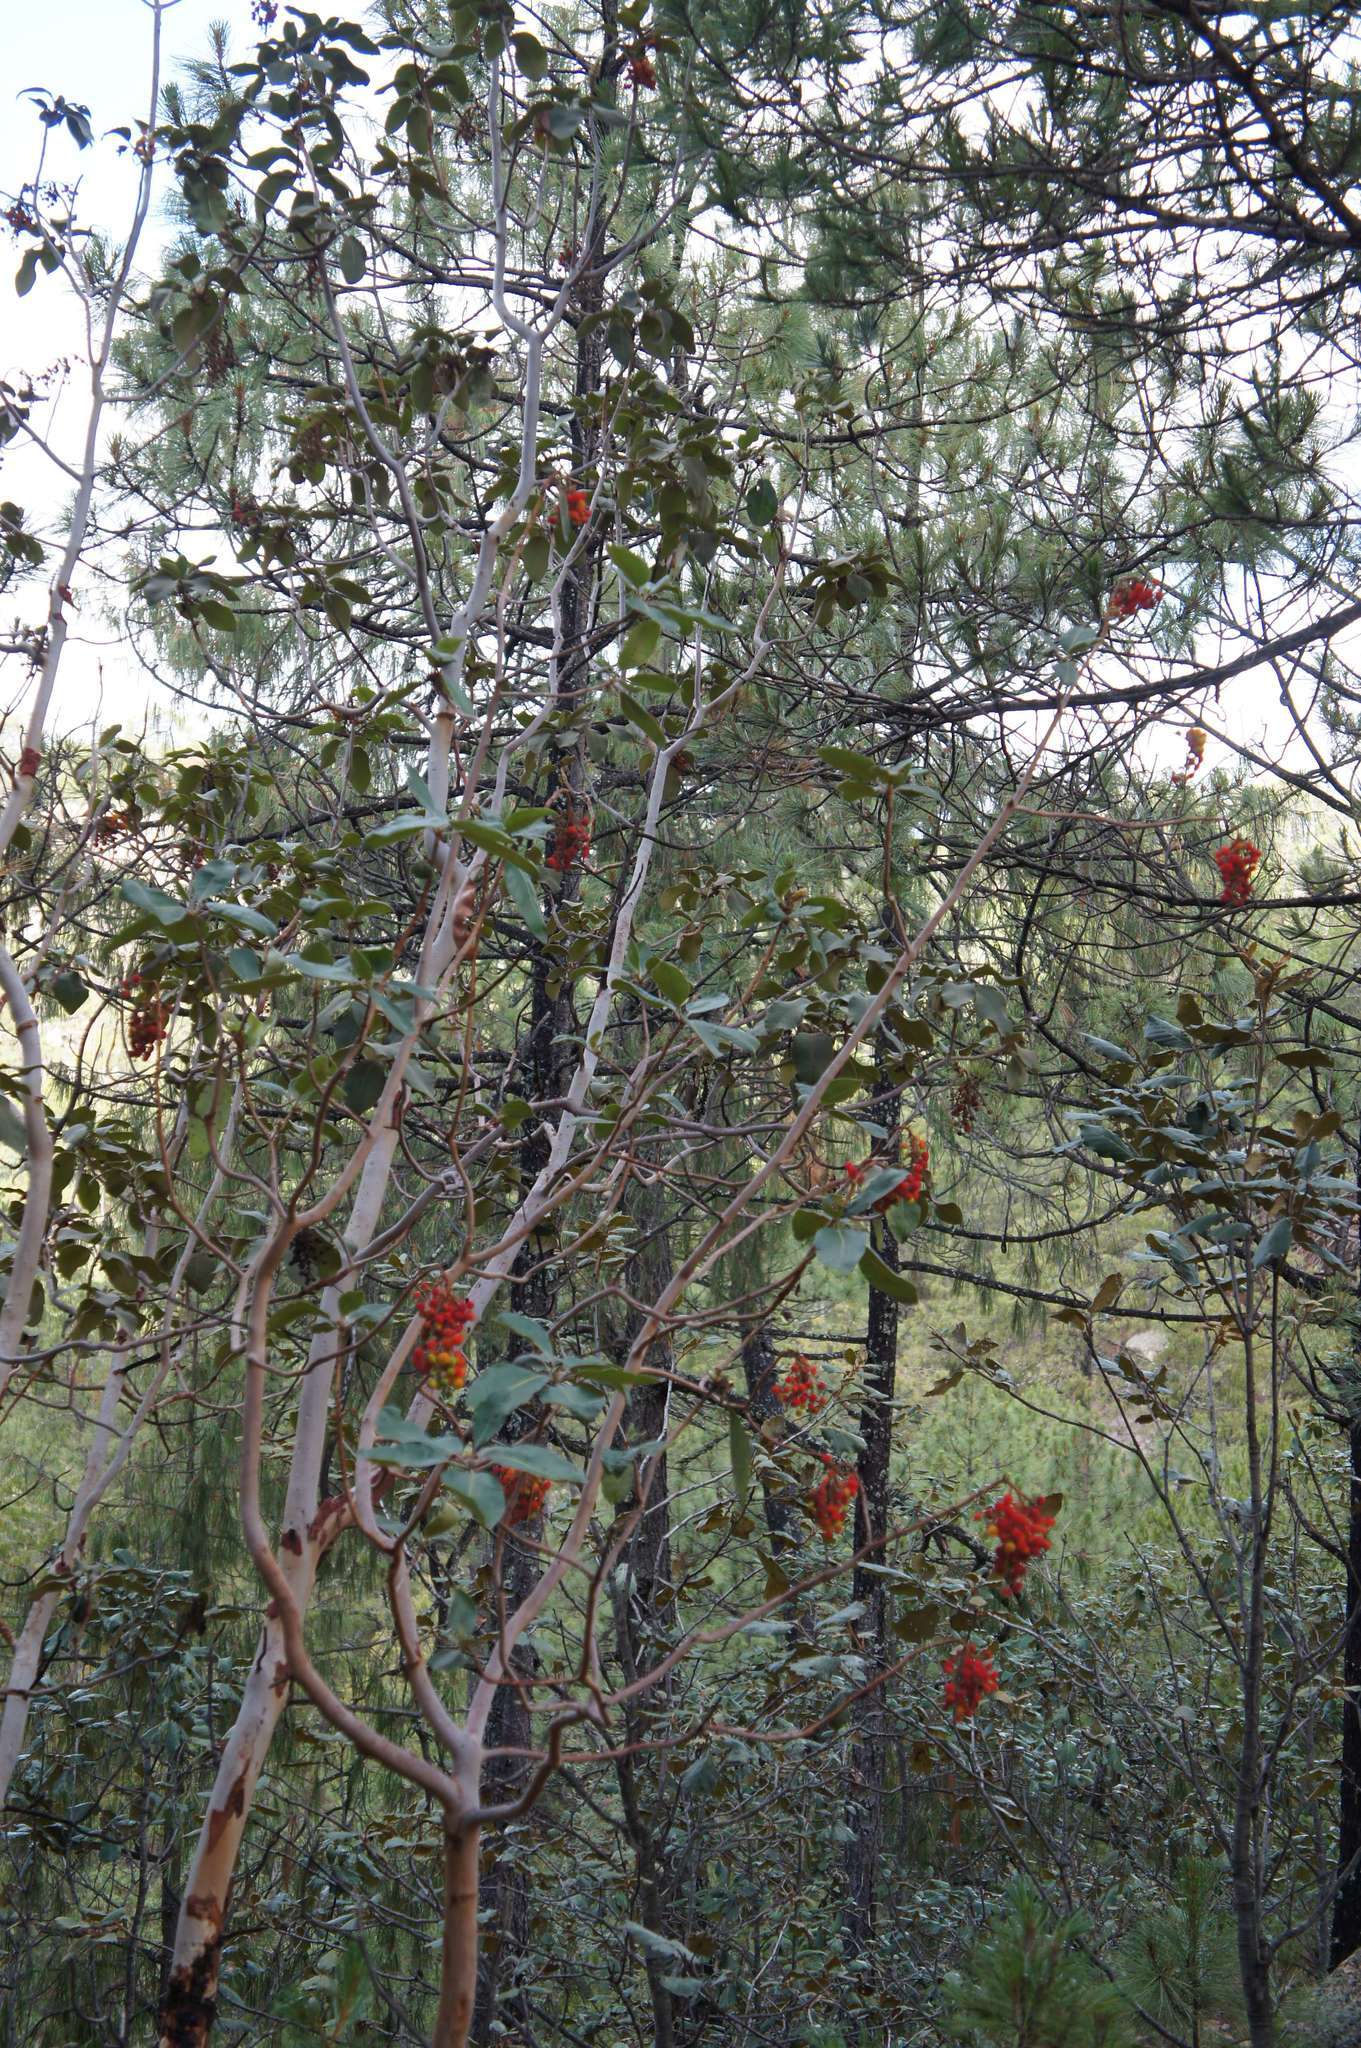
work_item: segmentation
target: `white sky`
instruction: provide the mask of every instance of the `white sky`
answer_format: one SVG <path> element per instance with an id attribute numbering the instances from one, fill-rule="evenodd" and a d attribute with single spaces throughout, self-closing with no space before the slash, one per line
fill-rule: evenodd
<path id="1" fill-rule="evenodd" d="M 78 217 L 119 240 L 127 230 L 136 186 L 136 163 L 106 131 L 149 118 L 152 13 L 142 0 L 50 0 L 46 6 L 10 1 L 4 12 L 5 84 L 0 90 L 0 191 L 7 201 L 34 174 L 43 133 L 34 101 L 19 96 L 32 86 L 89 108 L 97 140 L 82 152 L 62 128 L 49 141 L 43 180 L 81 183 Z M 147 680 L 120 648 L 116 632 L 88 609 L 80 615 L 63 661 L 52 725 L 62 731 L 115 720 L 140 728 L 149 710 Z M 26 298 L 17 299 L 10 283 L 24 245 L 0 222 L 0 376 L 36 375 L 63 357 L 83 354 L 84 338 L 77 305 L 60 278 L 40 278 Z M 178 0 L 164 18 L 162 79 L 173 81 L 185 59 L 207 52 L 209 23 L 223 21 L 242 53 L 253 41 L 248 0 Z M 35 450 L 10 445 L 0 475 L 0 493 L 25 506 L 36 529 L 60 521 L 69 486 Z M 51 422 L 58 451 L 68 457 L 83 435 L 86 409 L 78 359 Z M 169 173 L 164 168 L 139 255 L 139 271 L 150 272 L 169 230 L 163 208 Z"/>

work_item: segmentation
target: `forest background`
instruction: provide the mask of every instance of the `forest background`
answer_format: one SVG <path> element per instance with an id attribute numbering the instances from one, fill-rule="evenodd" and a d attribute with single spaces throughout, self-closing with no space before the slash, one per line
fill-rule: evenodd
<path id="1" fill-rule="evenodd" d="M 1329 5 L 1049 4 L 382 5 L 349 18 L 260 1 L 225 25 L 132 6 L 108 105 L 62 76 L 80 7 L 27 26 L 46 71 L 17 88 L 4 197 L 22 361 L 0 365 L 3 945 L 0 1645 L 0 2043 L 23 2043 L 929 2044 L 1056 2048 L 1361 2042 L 1361 1499 L 1357 577 L 1361 92 L 1351 14 Z"/>

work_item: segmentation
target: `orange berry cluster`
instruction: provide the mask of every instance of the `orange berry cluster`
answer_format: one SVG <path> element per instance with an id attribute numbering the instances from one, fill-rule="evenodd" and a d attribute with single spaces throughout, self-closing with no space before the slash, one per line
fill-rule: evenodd
<path id="1" fill-rule="evenodd" d="M 978 1512 L 974 1519 L 984 1522 L 997 1545 L 993 1563 L 994 1573 L 1003 1580 L 1003 1597 L 1013 1597 L 1021 1591 L 1026 1572 L 1033 1559 L 1051 1548 L 1048 1533 L 1054 1526 L 1055 1516 L 1040 1503 L 1008 1492 L 995 1504 Z"/>
<path id="2" fill-rule="evenodd" d="M 524 1473 L 503 1465 L 493 1465 L 491 1469 L 501 1485 L 506 1502 L 503 1526 L 512 1527 L 528 1521 L 540 1512 L 550 1490 L 550 1480 Z"/>
<path id="3" fill-rule="evenodd" d="M 413 1352 L 412 1363 L 416 1372 L 426 1377 L 432 1389 L 450 1400 L 463 1388 L 468 1370 L 464 1348 L 465 1334 L 476 1313 L 470 1299 L 455 1295 L 449 1284 L 441 1280 L 432 1283 L 417 1294 L 416 1307 L 423 1324 L 421 1339 Z"/>
<path id="4" fill-rule="evenodd" d="M 1207 736 L 1205 730 L 1194 725 L 1187 733 L 1185 763 L 1183 769 L 1171 777 L 1173 784 L 1184 784 L 1192 780 L 1203 765 Z"/>
<path id="5" fill-rule="evenodd" d="M 962 1135 L 972 1134 L 977 1113 L 981 1103 L 981 1092 L 978 1082 L 971 1076 L 966 1074 L 961 1076 L 952 1094 L 950 1106 L 950 1112 L 953 1128 Z"/>
<path id="6" fill-rule="evenodd" d="M 860 1490 L 856 1474 L 837 1464 L 829 1454 L 823 1453 L 824 1475 L 812 1492 L 810 1503 L 813 1517 L 824 1540 L 829 1542 L 842 1531 L 851 1504 Z"/>
<path id="7" fill-rule="evenodd" d="M 882 1214 L 897 1201 L 917 1201 L 922 1197 L 929 1177 L 929 1149 L 927 1141 L 914 1132 L 908 1134 L 907 1172 L 895 1188 L 874 1206 Z"/>
<path id="8" fill-rule="evenodd" d="M 589 497 L 585 490 L 578 487 L 567 489 L 566 502 L 569 520 L 573 526 L 582 527 L 589 523 L 591 514 Z"/>
<path id="9" fill-rule="evenodd" d="M 1216 851 L 1214 858 L 1221 876 L 1222 885 L 1220 901 L 1231 906 L 1241 906 L 1251 899 L 1253 877 L 1262 857 L 1261 852 L 1251 841 L 1239 836 Z"/>
<path id="10" fill-rule="evenodd" d="M 775 1385 L 773 1390 L 777 1398 L 787 1407 L 806 1411 L 810 1417 L 819 1413 L 827 1404 L 828 1392 L 820 1372 L 804 1354 L 794 1354 L 789 1361 L 783 1376 Z"/>
<path id="11" fill-rule="evenodd" d="M 545 863 L 550 869 L 565 873 L 582 864 L 589 854 L 591 843 L 591 826 L 588 814 L 575 805 L 569 805 L 556 822 L 552 846 Z"/>
<path id="12" fill-rule="evenodd" d="M 628 73 L 631 82 L 638 88 L 648 90 L 655 89 L 657 81 L 655 67 L 649 56 L 640 53 L 629 60 Z"/>
<path id="13" fill-rule="evenodd" d="M 1139 611 L 1154 609 L 1161 600 L 1162 590 L 1158 583 L 1142 577 L 1131 577 L 1118 582 L 1111 592 L 1107 607 L 1107 617 L 1111 619 L 1126 619 L 1135 616 Z"/>
<path id="14" fill-rule="evenodd" d="M 973 1717 L 985 1696 L 995 1692 L 998 1687 L 998 1676 L 990 1653 L 975 1651 L 971 1643 L 966 1642 L 955 1656 L 944 1661 L 942 1668 L 945 1674 L 944 1704 L 952 1710 L 956 1723 Z"/>
<path id="15" fill-rule="evenodd" d="M 108 811 L 101 815 L 94 824 L 93 835 L 96 842 L 102 844 L 108 843 L 124 832 L 131 831 L 133 823 L 130 813 L 126 811 Z"/>

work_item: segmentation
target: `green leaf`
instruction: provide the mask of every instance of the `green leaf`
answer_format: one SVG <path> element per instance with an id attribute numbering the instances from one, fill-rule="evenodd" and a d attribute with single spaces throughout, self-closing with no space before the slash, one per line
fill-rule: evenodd
<path id="1" fill-rule="evenodd" d="M 366 266 L 366 257 L 363 245 L 356 236 L 344 237 L 340 245 L 338 260 L 342 275 L 349 284 L 356 285 L 363 279 Z"/>
<path id="2" fill-rule="evenodd" d="M 531 1443 L 497 1444 L 489 1446 L 497 1462 L 508 1468 L 552 1481 L 580 1485 L 586 1478 L 585 1470 L 550 1445 Z"/>
<path id="3" fill-rule="evenodd" d="M 541 940 L 547 938 L 547 926 L 533 877 L 515 862 L 507 861 L 504 870 L 507 889 L 532 936 Z"/>
<path id="4" fill-rule="evenodd" d="M 548 1382 L 548 1375 L 516 1363 L 502 1363 L 483 1369 L 465 1389 L 465 1398 L 473 1420 L 473 1442 L 479 1448 L 492 1440 L 509 1415 L 530 1403 Z"/>
<path id="5" fill-rule="evenodd" d="M 873 1249 L 866 1249 L 859 1262 L 859 1270 L 875 1289 L 901 1303 L 914 1306 L 919 1300 L 918 1290 L 912 1282 L 889 1266 Z"/>
<path id="6" fill-rule="evenodd" d="M 768 527 L 775 519 L 779 502 L 777 494 L 772 484 L 763 478 L 747 492 L 745 503 L 747 516 L 752 525 L 758 527 Z"/>
<path id="7" fill-rule="evenodd" d="M 1185 1051 L 1190 1049 L 1192 1042 L 1185 1029 L 1177 1022 L 1153 1014 L 1146 1022 L 1143 1035 L 1147 1042 L 1162 1049 L 1177 1051 Z"/>
<path id="8" fill-rule="evenodd" d="M 501 1519 L 505 1510 L 505 1497 L 503 1489 L 493 1473 L 486 1471 L 469 1471 L 452 1466 L 444 1475 L 442 1483 L 446 1490 L 465 1503 L 473 1516 L 484 1528 L 493 1529 Z"/>
<path id="9" fill-rule="evenodd" d="M 683 1004 L 692 993 L 693 985 L 680 967 L 673 962 L 664 960 L 654 960 L 649 964 L 648 973 L 655 986 L 667 1001 L 677 1005 Z"/>
<path id="10" fill-rule="evenodd" d="M 1129 1162 L 1135 1155 L 1132 1148 L 1117 1134 L 1101 1124 L 1089 1121 L 1080 1127 L 1079 1140 L 1083 1147 L 1100 1158 L 1120 1163 Z"/>
<path id="11" fill-rule="evenodd" d="M 517 68 L 525 78 L 534 81 L 541 79 L 547 72 L 548 64 L 547 52 L 536 36 L 526 31 L 517 31 L 512 33 L 511 39 Z"/>
<path id="12" fill-rule="evenodd" d="M 613 563 L 625 580 L 635 588 L 641 588 L 649 582 L 651 573 L 645 559 L 623 545 L 611 545 L 607 551 Z"/>
<path id="13" fill-rule="evenodd" d="M 496 1321 L 510 1333 L 521 1338 L 546 1357 L 553 1357 L 552 1340 L 548 1330 L 544 1324 L 517 1311 L 505 1310 L 497 1314 Z"/>
<path id="14" fill-rule="evenodd" d="M 656 717 L 637 702 L 630 694 L 620 690 L 620 705 L 629 722 L 646 735 L 660 749 L 667 745 L 666 732 Z"/>
<path id="15" fill-rule="evenodd" d="M 867 1234 L 844 1224 L 829 1224 L 819 1229 L 813 1239 L 814 1251 L 819 1260 L 836 1272 L 852 1273 L 860 1266 L 868 1246 Z"/>
<path id="16" fill-rule="evenodd" d="M 400 1410 L 387 1406 L 379 1415 L 378 1438 L 370 1455 L 371 1461 L 379 1465 L 412 1470 L 429 1469 L 463 1453 L 463 1446 L 459 1438 L 451 1434 L 430 1436 L 421 1425 L 409 1421 Z"/>
<path id="17" fill-rule="evenodd" d="M 73 1013 L 81 1007 L 88 997 L 89 990 L 81 976 L 72 970 L 67 970 L 56 977 L 50 985 L 50 992 L 68 1014 Z"/>
<path id="18" fill-rule="evenodd" d="M 1294 1227 L 1291 1218 L 1284 1216 L 1277 1219 L 1262 1236 L 1253 1254 L 1252 1269 L 1256 1271 L 1282 1260 L 1293 1243 Z"/>
<path id="19" fill-rule="evenodd" d="M 644 617 L 636 619 L 626 636 L 620 649 L 618 660 L 621 668 L 637 668 L 645 666 L 649 663 L 657 647 L 661 634 L 661 626 L 658 620 Z"/>
<path id="20" fill-rule="evenodd" d="M 186 907 L 155 886 L 146 884 L 135 878 L 126 878 L 121 884 L 121 892 L 125 900 L 135 908 L 153 917 L 161 924 L 168 927 L 182 922 L 187 914 Z"/>
<path id="21" fill-rule="evenodd" d="M 821 1032 L 795 1034 L 792 1044 L 792 1056 L 796 1079 L 809 1087 L 817 1082 L 830 1064 L 837 1048 L 832 1035 Z"/>
<path id="22" fill-rule="evenodd" d="M 358 1114 L 365 1114 L 374 1107 L 382 1094 L 387 1071 L 380 1062 L 360 1059 L 347 1075 L 342 1090 L 347 1105 Z"/>

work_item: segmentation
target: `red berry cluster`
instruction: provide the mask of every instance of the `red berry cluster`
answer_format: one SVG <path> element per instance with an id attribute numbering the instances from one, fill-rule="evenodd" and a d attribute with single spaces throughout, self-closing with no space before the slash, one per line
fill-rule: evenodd
<path id="1" fill-rule="evenodd" d="M 965 1074 L 960 1077 L 952 1094 L 950 1106 L 951 1121 L 956 1132 L 966 1136 L 972 1133 L 977 1113 L 981 1105 L 981 1091 L 978 1083 L 972 1076 Z"/>
<path id="2" fill-rule="evenodd" d="M 591 826 L 589 814 L 576 804 L 569 804 L 556 820 L 554 839 L 546 861 L 547 868 L 565 873 L 584 863 L 591 849 Z"/>
<path id="3" fill-rule="evenodd" d="M 828 1391 L 819 1369 L 803 1354 L 794 1354 L 789 1360 L 783 1376 L 775 1385 L 773 1391 L 782 1404 L 789 1408 L 804 1410 L 810 1417 L 820 1413 L 828 1401 Z"/>
<path id="4" fill-rule="evenodd" d="M 1253 877 L 1262 857 L 1260 850 L 1249 840 L 1239 837 L 1217 850 L 1214 856 L 1222 881 L 1220 901 L 1233 907 L 1245 904 L 1251 899 Z"/>
<path id="5" fill-rule="evenodd" d="M 917 1201 L 923 1196 L 929 1177 L 929 1147 L 925 1139 L 914 1133 L 908 1133 L 907 1171 L 896 1187 L 874 1206 L 881 1213 L 885 1212 L 895 1203 L 901 1201 Z"/>
<path id="6" fill-rule="evenodd" d="M 635 87 L 646 90 L 654 90 L 657 82 L 655 67 L 650 57 L 645 54 L 639 54 L 631 58 L 628 65 L 628 75 Z"/>
<path id="7" fill-rule="evenodd" d="M 501 1484 L 506 1503 L 503 1526 L 513 1527 L 528 1521 L 540 1512 L 550 1490 L 550 1481 L 500 1465 L 492 1465 L 492 1472 Z"/>
<path id="8" fill-rule="evenodd" d="M 135 970 L 126 977 L 122 985 L 122 993 L 126 996 L 138 995 L 144 989 L 130 1015 L 128 1023 L 128 1046 L 134 1059 L 148 1058 L 168 1034 L 168 1011 L 158 992 L 144 973 Z"/>
<path id="9" fill-rule="evenodd" d="M 468 1362 L 464 1350 L 465 1334 L 476 1313 L 470 1299 L 456 1295 L 448 1284 L 440 1279 L 417 1293 L 416 1307 L 423 1324 L 421 1339 L 413 1352 L 412 1363 L 416 1372 L 426 1376 L 433 1390 L 451 1400 L 465 1384 Z"/>
<path id="10" fill-rule="evenodd" d="M 851 1503 L 858 1493 L 859 1485 L 856 1474 L 839 1465 L 828 1454 L 822 1453 L 824 1475 L 812 1492 L 810 1503 L 813 1517 L 824 1540 L 829 1542 L 842 1531 Z"/>
<path id="11" fill-rule="evenodd" d="M 1055 1517 L 1040 1501 L 1030 1501 L 1009 1492 L 992 1506 L 979 1511 L 975 1519 L 985 1522 L 997 1545 L 993 1563 L 994 1573 L 1003 1580 L 1003 1597 L 1012 1597 L 1021 1591 L 1027 1569 L 1033 1559 L 1051 1548 L 1048 1533 L 1054 1526 Z"/>
<path id="12" fill-rule="evenodd" d="M 990 1653 L 975 1651 L 971 1643 L 966 1642 L 955 1656 L 945 1660 L 942 1667 L 945 1674 L 944 1704 L 952 1710 L 956 1723 L 973 1717 L 985 1697 L 998 1689 L 998 1676 Z"/>
<path id="13" fill-rule="evenodd" d="M 34 233 L 38 231 L 38 222 L 28 207 L 21 202 L 15 202 L 6 211 L 4 216 L 11 229 L 16 235 L 22 233 Z"/>
<path id="14" fill-rule="evenodd" d="M 1118 582 L 1112 590 L 1107 604 L 1107 617 L 1114 620 L 1131 618 L 1141 611 L 1154 609 L 1160 601 L 1162 594 L 1161 584 L 1142 577 L 1131 577 Z"/>
<path id="15" fill-rule="evenodd" d="M 586 491 L 578 487 L 568 489 L 566 496 L 566 503 L 569 520 L 573 526 L 582 527 L 589 523 L 591 515 L 589 496 Z"/>
<path id="16" fill-rule="evenodd" d="M 31 777 L 36 775 L 41 761 L 41 752 L 37 747 L 27 746 L 21 751 L 18 766 L 18 777 Z"/>

